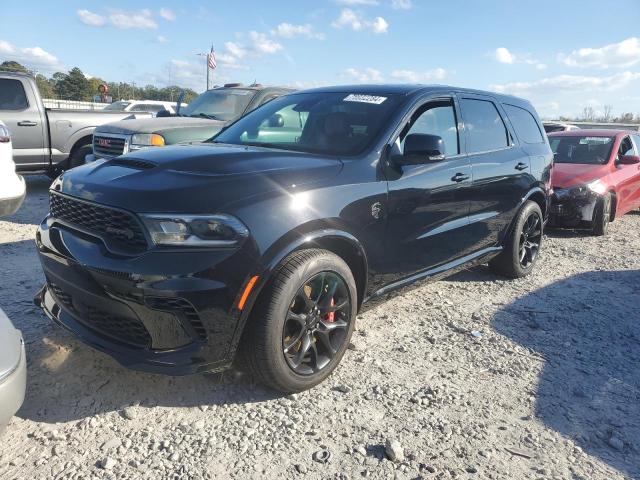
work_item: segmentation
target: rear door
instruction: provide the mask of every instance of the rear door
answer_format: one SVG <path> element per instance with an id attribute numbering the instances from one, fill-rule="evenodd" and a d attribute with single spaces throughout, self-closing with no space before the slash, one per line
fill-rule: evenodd
<path id="1" fill-rule="evenodd" d="M 48 146 L 45 140 L 47 132 L 44 117 L 45 113 L 40 110 L 39 96 L 32 90 L 31 83 L 21 78 L 0 78 L 0 117 L 11 131 L 14 154 L 14 160 L 19 169 L 22 166 L 32 166 L 36 168 L 43 167 L 48 160 Z"/>
<path id="2" fill-rule="evenodd" d="M 532 186 L 529 155 L 517 143 L 510 124 L 506 120 L 506 116 L 500 105 L 493 97 L 462 93 L 459 98 L 466 142 L 466 152 L 470 161 L 473 181 L 470 187 L 470 208 L 469 212 L 470 234 L 476 241 L 470 248 L 471 253 L 501 245 L 504 238 L 522 200 Z"/>
<path id="3" fill-rule="evenodd" d="M 468 158 L 461 154 L 458 126 L 459 114 L 453 94 L 420 101 L 392 145 L 392 157 L 403 152 L 405 137 L 410 134 L 429 134 L 441 136 L 445 144 L 445 159 L 420 165 L 394 166 L 388 177 L 388 222 L 385 242 L 393 273 L 391 281 L 440 266 L 459 258 L 468 247 L 469 237 L 467 232 L 469 203 L 466 192 L 471 182 L 471 171 Z"/>

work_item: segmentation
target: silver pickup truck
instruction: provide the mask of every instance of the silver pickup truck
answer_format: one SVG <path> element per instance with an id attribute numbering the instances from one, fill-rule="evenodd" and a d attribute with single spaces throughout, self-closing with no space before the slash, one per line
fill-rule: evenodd
<path id="1" fill-rule="evenodd" d="M 7 72 L 0 72 L 0 118 L 11 132 L 14 150 L 14 159 L 17 171 L 27 172 L 32 171 L 44 171 L 53 175 L 60 169 L 67 169 L 84 163 L 84 156 L 92 151 L 92 132 L 99 125 L 130 118 L 151 117 L 150 113 L 111 112 L 98 110 L 94 111 L 45 109 L 34 78 L 27 74 Z"/>

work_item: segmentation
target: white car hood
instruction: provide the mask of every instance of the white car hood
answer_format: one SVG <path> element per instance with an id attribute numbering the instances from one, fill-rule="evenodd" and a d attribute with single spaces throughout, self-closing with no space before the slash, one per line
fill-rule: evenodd
<path id="1" fill-rule="evenodd" d="M 21 341 L 21 334 L 19 330 L 15 329 L 11 322 L 4 312 L 0 308 L 0 382 L 7 376 L 14 371 L 19 364 L 22 350 Z"/>

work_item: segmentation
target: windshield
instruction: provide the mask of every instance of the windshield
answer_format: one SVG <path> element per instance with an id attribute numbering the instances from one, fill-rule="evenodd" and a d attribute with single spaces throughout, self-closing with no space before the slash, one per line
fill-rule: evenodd
<path id="1" fill-rule="evenodd" d="M 549 137 L 550 146 L 554 154 L 554 163 L 592 164 L 597 165 L 606 164 L 610 156 L 612 146 L 614 142 L 614 137 L 598 137 L 585 135 L 575 136 L 563 136 Z"/>
<path id="2" fill-rule="evenodd" d="M 216 136 L 212 141 L 219 143 L 262 146 L 290 150 L 324 154 L 334 156 L 344 155 L 349 156 L 357 155 L 369 147 L 390 115 L 404 97 L 396 95 L 377 95 L 317 92 L 293 94 L 277 98 L 250 113 Z"/>
<path id="3" fill-rule="evenodd" d="M 244 112 L 255 94 L 253 90 L 239 89 L 213 89 L 203 93 L 193 100 L 188 106 L 181 109 L 180 115 L 185 116 L 216 119 L 226 121 L 231 121 L 240 117 Z"/>
<path id="4" fill-rule="evenodd" d="M 104 110 L 119 111 L 124 111 L 130 104 L 130 102 L 120 101 L 116 101 L 105 107 Z"/>

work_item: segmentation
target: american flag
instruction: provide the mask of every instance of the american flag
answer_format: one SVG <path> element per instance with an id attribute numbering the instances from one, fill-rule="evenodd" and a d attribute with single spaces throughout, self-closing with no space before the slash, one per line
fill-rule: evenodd
<path id="1" fill-rule="evenodd" d="M 207 55 L 208 67 L 211 69 L 215 69 L 217 66 L 217 64 L 214 50 L 212 45 L 210 53 Z"/>

